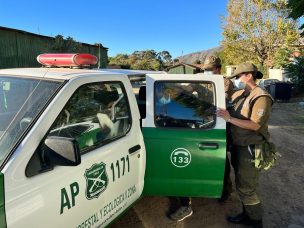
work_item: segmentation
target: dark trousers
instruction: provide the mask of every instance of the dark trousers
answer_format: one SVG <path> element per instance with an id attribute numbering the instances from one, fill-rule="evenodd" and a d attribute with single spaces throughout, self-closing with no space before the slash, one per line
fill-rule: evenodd
<path id="1" fill-rule="evenodd" d="M 231 151 L 232 145 L 231 128 L 231 124 L 227 122 L 226 125 L 226 145 L 226 158 L 225 169 L 223 185 L 223 189 L 221 198 L 223 199 L 230 195 L 232 192 L 233 191 L 232 186 L 232 182 L 230 177 L 230 173 L 231 169 L 230 166 L 230 162 L 228 154 L 228 151 Z"/>
<path id="2" fill-rule="evenodd" d="M 230 167 L 230 163 L 228 155 L 226 155 L 226 160 L 225 169 L 223 185 L 222 197 L 224 197 L 230 195 L 232 192 L 232 182 L 230 176 L 230 171 L 231 171 Z"/>
<path id="3" fill-rule="evenodd" d="M 233 168 L 234 166 L 235 174 L 236 189 L 244 207 L 245 211 L 249 217 L 254 220 L 261 220 L 263 212 L 261 203 L 257 193 L 257 190 L 260 170 L 256 169 L 251 160 L 253 158 L 247 146 L 236 146 L 234 145 L 231 151 L 231 161 Z"/>

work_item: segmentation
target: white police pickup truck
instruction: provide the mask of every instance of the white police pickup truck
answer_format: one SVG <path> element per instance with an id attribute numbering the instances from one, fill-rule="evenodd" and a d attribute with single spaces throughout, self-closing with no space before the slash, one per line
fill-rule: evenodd
<path id="1" fill-rule="evenodd" d="M 79 55 L 42 55 L 37 59 L 43 64 L 50 67 L 30 69 L 12 69 L 0 70 L 0 227 L 73 227 L 77 228 L 104 227 L 116 218 L 144 194 L 149 195 L 207 197 L 220 197 L 222 190 L 226 152 L 225 122 L 214 114 L 215 107 L 225 107 L 224 85 L 222 77 L 201 75 L 147 74 L 141 71 L 103 70 L 61 68 L 52 66 L 78 66 L 89 65 L 94 57 Z"/>

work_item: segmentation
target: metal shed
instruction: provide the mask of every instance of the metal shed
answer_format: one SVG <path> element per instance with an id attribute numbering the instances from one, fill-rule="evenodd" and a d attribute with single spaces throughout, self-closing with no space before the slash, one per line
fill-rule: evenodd
<path id="1" fill-rule="evenodd" d="M 55 39 L 54 37 L 45 36 L 32 33 L 24 31 L 0 26 L 0 68 L 7 68 L 30 67 L 36 67 L 40 66 L 36 60 L 37 56 L 42 53 L 51 53 L 51 45 L 54 43 Z M 104 47 L 101 45 L 93 45 L 85 43 L 80 43 L 81 47 L 81 52 L 85 53 L 89 53 L 100 57 L 99 62 L 101 68 L 106 68 L 108 56 L 107 55 L 108 48 Z"/>
<path id="2" fill-rule="evenodd" d="M 203 71 L 200 65 L 192 65 L 184 63 L 180 63 L 180 64 L 175 65 L 169 68 L 168 71 L 169 74 L 194 74 L 199 73 Z"/>

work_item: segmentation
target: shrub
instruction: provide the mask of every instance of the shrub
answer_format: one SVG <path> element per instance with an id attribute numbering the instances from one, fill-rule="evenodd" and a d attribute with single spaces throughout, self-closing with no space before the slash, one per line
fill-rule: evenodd
<path id="1" fill-rule="evenodd" d="M 292 62 L 286 66 L 287 76 L 295 86 L 297 88 L 298 92 L 304 92 L 304 56 L 299 56 L 301 57 L 296 57 L 293 62 Z"/>

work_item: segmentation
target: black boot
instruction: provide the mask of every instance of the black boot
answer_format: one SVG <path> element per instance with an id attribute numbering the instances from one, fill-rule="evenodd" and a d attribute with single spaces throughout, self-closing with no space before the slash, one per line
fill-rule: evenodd
<path id="1" fill-rule="evenodd" d="M 244 221 L 249 219 L 245 212 L 243 210 L 243 212 L 235 216 L 229 216 L 227 217 L 227 221 L 231 223 L 242 224 L 244 223 Z"/>
<path id="2" fill-rule="evenodd" d="M 228 222 L 238 224 L 242 224 L 253 227 L 254 228 L 263 228 L 262 221 L 263 220 L 253 220 L 249 218 L 247 214 L 243 211 L 242 213 L 235 216 L 228 216 L 227 219 Z"/>
<path id="3" fill-rule="evenodd" d="M 262 220 L 253 220 L 249 219 L 249 223 L 246 224 L 254 228 L 263 228 Z"/>

